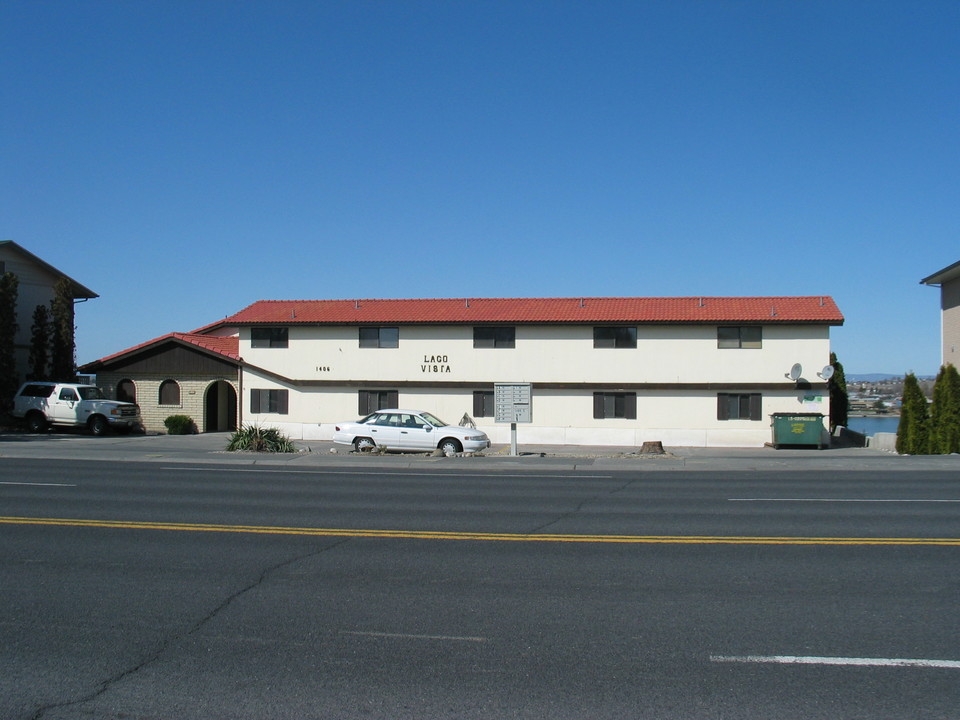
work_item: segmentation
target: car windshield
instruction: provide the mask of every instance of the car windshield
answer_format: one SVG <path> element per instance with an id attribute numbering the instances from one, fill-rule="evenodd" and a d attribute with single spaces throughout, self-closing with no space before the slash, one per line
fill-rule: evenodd
<path id="1" fill-rule="evenodd" d="M 432 425 L 436 427 L 444 427 L 448 425 L 447 423 L 441 420 L 435 416 L 428 412 L 423 412 L 419 414 Z"/>
<path id="2" fill-rule="evenodd" d="M 101 390 L 97 387 L 80 387 L 78 390 L 80 397 L 84 400 L 92 400 L 105 399 Z"/>

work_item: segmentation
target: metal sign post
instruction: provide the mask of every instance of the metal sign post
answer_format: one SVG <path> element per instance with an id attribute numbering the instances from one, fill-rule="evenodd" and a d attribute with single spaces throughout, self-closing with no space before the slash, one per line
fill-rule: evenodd
<path id="1" fill-rule="evenodd" d="M 517 456 L 517 423 L 532 423 L 531 383 L 495 383 L 495 422 L 509 422 L 511 426 L 511 456 Z"/>

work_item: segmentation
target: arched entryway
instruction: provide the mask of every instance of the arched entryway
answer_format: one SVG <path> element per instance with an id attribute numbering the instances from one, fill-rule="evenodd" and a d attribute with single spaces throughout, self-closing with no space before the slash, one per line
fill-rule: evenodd
<path id="1" fill-rule="evenodd" d="M 235 389 L 230 383 L 221 380 L 213 383 L 207 388 L 204 399 L 204 432 L 216 432 L 233 431 L 237 429 L 237 397 Z"/>

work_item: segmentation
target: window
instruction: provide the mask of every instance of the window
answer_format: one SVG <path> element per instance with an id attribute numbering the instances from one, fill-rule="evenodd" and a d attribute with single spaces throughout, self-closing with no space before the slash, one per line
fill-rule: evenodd
<path id="1" fill-rule="evenodd" d="M 136 403 L 136 387 L 132 380 L 124 379 L 117 384 L 116 395 L 117 400 L 123 402 Z"/>
<path id="2" fill-rule="evenodd" d="M 399 327 L 359 327 L 359 347 L 364 348 L 397 348 L 399 344 Z"/>
<path id="3" fill-rule="evenodd" d="M 495 417 L 495 396 L 494 391 L 473 391 L 473 417 Z"/>
<path id="4" fill-rule="evenodd" d="M 31 384 L 26 386 L 25 386 L 20 394 L 23 397 L 39 397 L 48 398 L 53 392 L 56 386 L 52 384 Z"/>
<path id="5" fill-rule="evenodd" d="M 637 398 L 635 393 L 596 392 L 592 395 L 594 399 L 594 419 L 609 419 L 613 418 L 636 419 L 637 415 Z"/>
<path id="6" fill-rule="evenodd" d="M 389 409 L 396 408 L 398 404 L 398 391 L 394 390 L 360 390 L 358 394 L 359 404 L 359 413 L 362 417 L 382 409 Z"/>
<path id="7" fill-rule="evenodd" d="M 474 327 L 474 348 L 515 348 L 515 327 Z"/>
<path id="8" fill-rule="evenodd" d="M 180 387 L 176 380 L 168 380 L 162 382 L 159 389 L 159 396 L 158 403 L 161 405 L 179 405 L 181 400 Z"/>
<path id="9" fill-rule="evenodd" d="M 762 330 L 761 326 L 721 326 L 717 328 L 717 336 L 718 348 L 727 348 L 760 349 L 762 346 Z"/>
<path id="10" fill-rule="evenodd" d="M 251 329 L 251 347 L 256 348 L 288 348 L 288 328 L 284 327 L 257 327 Z"/>
<path id="11" fill-rule="evenodd" d="M 284 414 L 288 414 L 288 390 L 284 389 L 251 389 L 250 402 L 250 411 L 256 414 L 267 413 Z"/>
<path id="12" fill-rule="evenodd" d="M 79 401 L 79 397 L 76 391 L 72 388 L 62 388 L 59 397 L 60 400 L 71 402 L 75 402 Z"/>
<path id="13" fill-rule="evenodd" d="M 624 327 L 602 326 L 600 327 L 594 327 L 594 348 L 637 348 L 637 327 Z"/>
<path id="14" fill-rule="evenodd" d="M 742 394 L 732 393 L 719 393 L 718 397 L 717 420 L 752 420 L 757 421 L 761 420 L 762 401 L 759 393 Z"/>

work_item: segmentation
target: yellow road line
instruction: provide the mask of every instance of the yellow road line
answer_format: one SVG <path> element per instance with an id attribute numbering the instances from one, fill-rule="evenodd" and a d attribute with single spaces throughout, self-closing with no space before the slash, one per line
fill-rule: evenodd
<path id="1" fill-rule="evenodd" d="M 364 538 L 495 541 L 502 542 L 562 542 L 585 543 L 653 544 L 841 545 L 924 546 L 960 546 L 960 538 L 910 538 L 882 537 L 866 538 L 848 537 L 728 536 L 614 535 L 509 533 L 317 528 L 149 522 L 56 518 L 0 517 L 0 525 L 31 525 L 174 531 Z"/>

